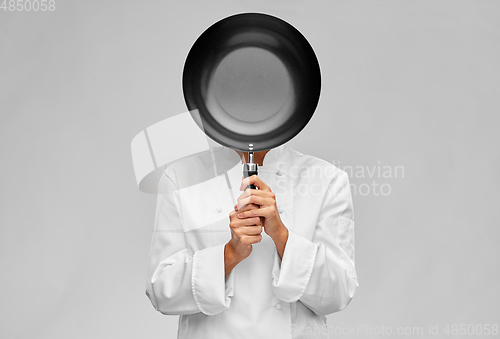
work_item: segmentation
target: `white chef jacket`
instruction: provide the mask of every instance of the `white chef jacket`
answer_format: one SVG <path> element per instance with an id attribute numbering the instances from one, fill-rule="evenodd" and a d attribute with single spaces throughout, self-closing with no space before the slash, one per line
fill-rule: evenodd
<path id="1" fill-rule="evenodd" d="M 207 175 L 211 167 L 204 157 L 193 157 L 167 168 L 160 183 L 165 193 L 159 194 L 154 234 L 152 242 L 146 292 L 156 310 L 166 315 L 179 315 L 178 338 L 197 339 L 252 338 L 327 338 L 326 315 L 344 309 L 352 299 L 358 286 L 354 257 L 354 227 L 352 198 L 347 174 L 328 162 L 296 151 L 285 144 L 267 152 L 258 175 L 274 192 L 281 219 L 289 232 L 282 260 L 272 239 L 262 230 L 262 242 L 253 245 L 252 253 L 237 265 L 225 279 L 224 246 L 230 240 L 229 215 L 241 193 L 242 163 L 223 173 Z M 223 147 L 223 156 L 234 151 Z"/>

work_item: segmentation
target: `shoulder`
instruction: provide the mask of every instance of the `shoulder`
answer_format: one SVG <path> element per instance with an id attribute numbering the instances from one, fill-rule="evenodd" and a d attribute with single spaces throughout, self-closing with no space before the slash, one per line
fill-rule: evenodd
<path id="1" fill-rule="evenodd" d="M 234 154 L 226 154 L 223 148 L 218 147 L 191 155 L 178 160 L 170 164 L 165 168 L 164 175 L 172 180 L 179 189 L 181 188 L 188 187 L 204 182 L 209 181 L 215 178 L 234 167 L 240 162 L 240 160 L 235 151 Z"/>
<path id="2" fill-rule="evenodd" d="M 192 185 L 193 183 L 198 182 L 206 176 L 210 176 L 213 177 L 213 163 L 211 160 L 210 150 L 198 153 L 177 160 L 165 167 L 164 176 L 170 180 L 179 188 L 188 187 Z"/>

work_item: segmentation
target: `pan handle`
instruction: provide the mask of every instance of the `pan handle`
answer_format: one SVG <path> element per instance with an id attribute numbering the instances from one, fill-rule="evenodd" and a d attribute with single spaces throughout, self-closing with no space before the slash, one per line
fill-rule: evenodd
<path id="1" fill-rule="evenodd" d="M 245 163 L 243 166 L 243 175 L 245 178 L 251 176 L 255 174 L 256 176 L 258 173 L 258 165 L 255 163 L 249 162 L 251 163 Z M 252 189 L 256 189 L 257 188 L 255 185 L 251 184 L 246 186 L 245 190 L 248 188 Z"/>

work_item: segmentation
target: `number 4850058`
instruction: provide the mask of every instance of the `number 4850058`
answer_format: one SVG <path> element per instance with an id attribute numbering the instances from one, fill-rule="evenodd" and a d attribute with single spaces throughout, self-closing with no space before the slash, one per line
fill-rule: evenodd
<path id="1" fill-rule="evenodd" d="M 35 12 L 40 11 L 55 11 L 55 0 L 3 0 L 2 4 L 0 5 L 0 9 L 4 11 L 16 12 L 20 12 L 24 11 L 26 12 L 33 11 Z"/>

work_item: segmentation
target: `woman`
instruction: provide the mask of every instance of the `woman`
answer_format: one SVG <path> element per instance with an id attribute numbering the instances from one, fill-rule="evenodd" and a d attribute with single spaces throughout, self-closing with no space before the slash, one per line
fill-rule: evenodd
<path id="1" fill-rule="evenodd" d="M 326 324 L 326 315 L 342 310 L 352 299 L 358 285 L 354 262 L 354 229 L 352 200 L 347 174 L 326 161 L 299 153 L 285 144 L 271 150 L 255 153 L 255 159 L 259 165 L 259 175 L 241 179 L 241 164 L 214 176 L 207 175 L 210 162 L 206 156 L 198 156 L 167 168 L 161 182 L 168 193 L 159 196 L 146 293 L 157 310 L 163 314 L 180 315 L 178 338 L 326 338 L 329 330 Z M 226 147 L 215 158 L 227 160 L 236 153 Z M 258 189 L 245 189 L 248 184 L 254 184 Z"/>

